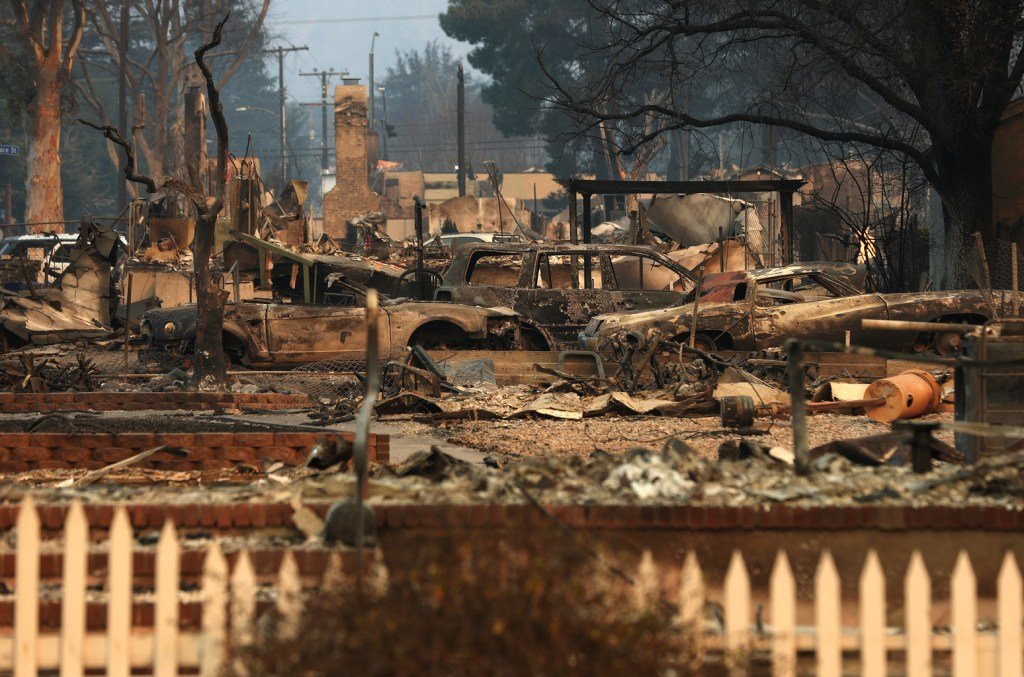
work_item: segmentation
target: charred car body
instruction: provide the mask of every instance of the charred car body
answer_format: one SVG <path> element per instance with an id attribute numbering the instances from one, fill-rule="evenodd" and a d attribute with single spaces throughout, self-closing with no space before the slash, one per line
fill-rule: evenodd
<path id="1" fill-rule="evenodd" d="M 657 250 L 644 246 L 510 243 L 506 244 L 468 244 L 457 250 L 435 294 L 435 300 L 471 305 L 509 307 L 519 314 L 524 347 L 541 350 L 575 346 L 579 333 L 596 314 L 663 307 L 677 303 L 696 282 L 692 273 Z"/>
<path id="2" fill-rule="evenodd" d="M 981 324 L 996 315 L 981 291 L 951 291 L 886 294 L 863 294 L 841 279 L 815 268 L 789 267 L 717 274 L 704 279 L 697 307 L 696 346 L 705 350 L 732 350 L 751 351 L 781 346 L 788 337 L 843 342 L 847 331 L 854 345 L 900 349 L 930 349 L 944 355 L 957 352 L 959 332 L 940 332 L 921 333 L 864 328 L 861 320 L 874 319 Z M 608 314 L 593 318 L 580 337 L 580 345 L 591 350 L 599 350 L 612 336 L 633 332 L 643 335 L 655 328 L 666 338 L 685 340 L 690 336 L 696 293 L 692 291 L 678 305 L 648 312 Z"/>
<path id="3" fill-rule="evenodd" d="M 366 358 L 366 308 L 357 306 L 333 306 L 247 301 L 227 306 L 223 325 L 225 349 L 234 361 L 254 366 L 295 365 L 330 359 L 343 359 L 361 362 Z M 506 349 L 516 341 L 516 314 L 505 308 L 481 308 L 434 302 L 383 303 L 380 309 L 378 331 L 381 359 L 393 359 L 401 356 L 407 346 L 420 345 L 426 348 L 453 348 Z M 151 310 L 142 319 L 142 332 L 157 345 L 180 344 L 185 350 L 195 337 L 197 309 L 194 304 L 172 308 Z"/>

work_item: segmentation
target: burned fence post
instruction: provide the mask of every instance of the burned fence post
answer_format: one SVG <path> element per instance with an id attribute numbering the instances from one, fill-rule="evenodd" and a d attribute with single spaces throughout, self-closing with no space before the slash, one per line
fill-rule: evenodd
<path id="1" fill-rule="evenodd" d="M 791 421 L 793 436 L 793 451 L 795 459 L 795 467 L 798 475 L 809 475 L 810 463 L 808 449 L 806 419 L 805 381 L 803 365 L 803 347 L 799 340 L 789 339 L 785 345 L 789 356 L 788 363 L 788 376 L 791 400 Z"/>
<path id="2" fill-rule="evenodd" d="M 417 282 L 419 301 L 427 300 L 426 296 L 424 260 L 424 240 L 423 217 L 423 205 L 418 197 L 414 197 L 414 219 L 416 240 L 417 260 L 416 276 Z"/>

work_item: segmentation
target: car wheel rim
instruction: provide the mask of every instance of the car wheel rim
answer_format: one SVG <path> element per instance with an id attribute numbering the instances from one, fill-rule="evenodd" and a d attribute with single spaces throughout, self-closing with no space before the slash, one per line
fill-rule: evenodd
<path id="1" fill-rule="evenodd" d="M 958 332 L 945 332 L 937 332 L 934 339 L 934 346 L 937 354 L 944 357 L 950 357 L 958 355 L 962 352 L 963 346 L 962 335 Z"/>

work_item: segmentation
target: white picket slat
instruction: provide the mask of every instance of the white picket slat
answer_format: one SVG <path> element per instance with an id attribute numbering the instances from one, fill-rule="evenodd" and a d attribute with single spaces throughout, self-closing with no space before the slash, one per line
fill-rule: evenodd
<path id="1" fill-rule="evenodd" d="M 322 586 L 325 592 L 329 594 L 337 594 L 342 592 L 346 587 L 346 581 L 344 571 L 343 561 L 340 553 L 335 551 L 330 553 L 324 572 L 322 580 Z"/>
<path id="2" fill-rule="evenodd" d="M 252 644 L 256 607 L 256 596 L 257 582 L 251 559 L 247 550 L 242 550 L 239 555 L 230 579 L 231 587 L 231 631 L 234 642 L 240 646 L 246 646 Z"/>
<path id="3" fill-rule="evenodd" d="M 788 557 L 781 548 L 777 553 L 770 580 L 770 617 L 772 629 L 772 674 L 777 677 L 791 677 L 796 675 L 796 585 Z"/>
<path id="4" fill-rule="evenodd" d="M 277 610 L 281 616 L 281 624 L 279 631 L 280 636 L 289 640 L 297 635 L 302 605 L 302 599 L 301 582 L 298 567 L 293 553 L 289 548 L 284 555 L 278 572 L 277 589 Z"/>
<path id="5" fill-rule="evenodd" d="M 731 651 L 736 651 L 744 649 L 748 645 L 751 613 L 751 592 L 749 576 L 742 553 L 738 550 L 734 550 L 727 571 L 724 583 L 724 604 L 723 604 L 726 646 Z"/>
<path id="6" fill-rule="evenodd" d="M 1022 665 L 1022 644 L 1022 624 L 1024 624 L 1024 586 L 1016 559 L 1012 551 L 1007 551 L 1004 556 L 997 579 L 998 613 L 998 664 L 1000 677 L 1021 677 L 1024 673 Z"/>
<path id="7" fill-rule="evenodd" d="M 39 605 L 40 565 L 39 559 L 40 543 L 40 520 L 31 494 L 27 494 L 21 503 L 16 522 L 16 551 L 14 627 L 15 648 L 14 653 L 14 677 L 35 677 L 38 669 Z"/>
<path id="8" fill-rule="evenodd" d="M 637 609 L 644 609 L 657 602 L 660 597 L 660 577 L 650 549 L 645 549 L 638 564 L 635 579 L 635 583 L 632 589 L 632 598 L 634 605 Z"/>
<path id="9" fill-rule="evenodd" d="M 154 622 L 154 677 L 174 677 L 178 672 L 179 596 L 180 568 L 180 548 L 174 524 L 171 520 L 166 520 L 162 529 L 156 552 L 156 580 Z"/>
<path id="10" fill-rule="evenodd" d="M 976 577 L 968 555 L 962 548 L 958 555 L 951 577 L 950 591 L 951 597 L 953 663 L 953 677 L 973 677 L 977 675 L 978 659 L 977 615 L 977 586 Z"/>
<path id="11" fill-rule="evenodd" d="M 211 677 L 222 674 L 227 627 L 228 585 L 228 564 L 217 541 L 213 539 L 208 547 L 204 561 L 202 583 L 202 633 L 199 650 L 200 674 L 206 677 Z"/>
<path id="12" fill-rule="evenodd" d="M 64 539 L 61 625 L 60 642 L 60 677 L 72 677 L 81 676 L 84 672 L 84 642 L 86 627 L 86 587 L 88 544 L 88 523 L 80 500 L 75 499 L 70 506 L 65 520 Z"/>
<path id="13" fill-rule="evenodd" d="M 906 649 L 907 677 L 930 677 L 932 670 L 931 581 L 920 551 L 914 549 L 904 581 L 904 596 L 907 650 Z"/>
<path id="14" fill-rule="evenodd" d="M 695 551 L 689 550 L 681 567 L 678 597 L 678 621 L 682 631 L 689 634 L 688 647 L 691 651 L 690 666 L 692 672 L 698 672 L 703 662 L 704 652 L 704 624 L 705 590 L 702 572 Z"/>
<path id="15" fill-rule="evenodd" d="M 840 677 L 842 663 L 841 642 L 841 594 L 839 577 L 833 558 L 827 549 L 821 553 L 815 577 L 815 617 L 817 628 L 817 674 L 821 677 Z"/>
<path id="16" fill-rule="evenodd" d="M 108 556 L 108 598 L 107 621 L 107 677 L 129 677 L 131 668 L 132 600 L 133 566 L 132 558 L 133 548 L 132 530 L 127 511 L 124 506 L 119 506 L 116 510 L 110 526 Z"/>
<path id="17" fill-rule="evenodd" d="M 861 644 L 861 674 L 869 677 L 887 674 L 887 657 L 885 639 L 886 615 L 885 588 L 885 578 L 877 552 L 872 548 L 868 552 L 859 581 Z"/>
<path id="18" fill-rule="evenodd" d="M 105 667 L 108 675 L 129 676 L 132 668 L 163 677 L 198 667 L 200 675 L 222 675 L 229 628 L 238 647 L 254 641 L 257 581 L 248 551 L 240 552 L 232 573 L 217 541 L 210 542 L 202 570 L 202 631 L 181 633 L 179 623 L 181 546 L 173 522 L 165 522 L 156 551 L 154 628 L 132 629 L 133 538 L 126 508 L 117 508 L 108 536 L 107 627 L 103 632 L 86 633 L 89 526 L 80 500 L 70 505 L 64 525 L 61 629 L 39 632 L 39 612 L 41 527 L 39 514 L 30 494 L 23 501 L 16 521 L 14 640 L 0 644 L 0 671 L 10 670 L 15 675 L 35 675 L 38 670 L 60 670 L 61 677 L 80 677 L 86 671 Z M 887 635 L 885 579 L 877 551 L 869 549 L 859 579 L 860 638 L 842 632 L 842 591 L 835 561 L 827 549 L 821 553 L 814 581 L 815 634 L 812 638 L 796 632 L 797 582 L 786 550 L 778 550 L 769 583 L 770 645 L 773 676 L 795 676 L 797 650 L 817 649 L 817 674 L 825 677 L 842 675 L 842 650 L 857 647 L 862 675 L 881 675 L 887 672 L 887 646 L 905 647 L 906 676 L 913 677 L 932 675 L 934 651 L 952 651 L 952 674 L 958 677 L 995 674 L 1005 677 L 1024 677 L 1024 580 L 1013 552 L 1005 552 L 997 579 L 997 632 L 979 631 L 977 577 L 967 551 L 960 550 L 950 578 L 951 634 L 935 634 L 932 625 L 931 578 L 920 551 L 913 551 L 904 580 L 903 610 L 906 637 L 895 645 Z M 723 584 L 722 612 L 727 668 L 733 675 L 742 671 L 745 652 L 751 645 L 752 594 L 750 577 L 741 549 L 733 550 Z M 679 574 L 678 626 L 695 640 L 691 668 L 698 672 L 705 648 L 705 577 L 694 551 L 688 552 Z M 277 606 L 281 621 L 277 631 L 282 638 L 296 637 L 303 606 L 302 580 L 293 551 L 285 551 L 276 580 Z M 637 607 L 656 603 L 661 596 L 662 579 L 650 551 L 644 551 L 638 565 L 631 599 Z M 340 552 L 329 555 L 321 590 L 340 593 L 347 585 Z M 367 574 L 370 591 L 381 595 L 388 587 L 388 571 L 378 551 Z"/>

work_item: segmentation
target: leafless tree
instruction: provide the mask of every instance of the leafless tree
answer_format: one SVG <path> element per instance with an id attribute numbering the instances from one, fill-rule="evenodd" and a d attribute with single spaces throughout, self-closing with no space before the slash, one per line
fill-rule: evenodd
<path id="1" fill-rule="evenodd" d="M 850 147 L 843 156 L 806 168 L 804 173 L 812 188 L 804 199 L 803 208 L 810 210 L 818 222 L 814 237 L 837 239 L 850 250 L 850 259 L 866 264 L 872 287 L 885 292 L 913 291 L 919 288 L 922 273 L 926 272 L 927 242 L 921 228 L 921 217 L 927 194 L 927 185 L 915 163 L 902 155 L 868 147 Z M 824 220 L 839 224 L 839 232 L 829 233 Z M 815 251 L 810 255 L 814 260 L 822 256 Z M 800 246 L 803 253 L 811 248 Z"/>
<path id="2" fill-rule="evenodd" d="M 145 58 L 128 58 L 127 78 L 130 90 L 137 93 L 149 89 L 153 95 L 147 104 L 146 125 L 148 135 L 138 135 L 138 151 L 150 174 L 157 176 L 176 173 L 181 170 L 180 159 L 184 157 L 182 145 L 184 118 L 182 102 L 189 86 L 200 83 L 202 79 L 187 52 L 188 43 L 197 36 L 210 36 L 213 24 L 238 2 L 231 0 L 126 0 L 139 20 L 134 25 L 144 27 L 145 32 L 134 32 L 130 40 L 131 44 L 144 46 Z M 116 72 L 122 49 L 118 13 L 112 12 L 109 4 L 100 2 L 91 16 L 90 29 L 98 36 L 101 47 L 80 63 L 82 78 L 75 81 L 80 94 L 103 121 L 110 119 L 103 105 L 103 99 L 95 89 L 90 69 L 99 68 Z M 249 55 L 257 41 L 272 0 L 260 0 L 255 3 L 252 17 L 246 24 L 237 48 L 213 56 L 228 59 L 228 65 L 220 72 L 216 85 L 222 91 Z"/>
<path id="3" fill-rule="evenodd" d="M 62 92 L 70 80 L 70 73 L 81 41 L 86 20 L 86 10 L 83 0 L 10 0 L 10 15 L 15 38 L 13 46 L 0 44 L 0 57 L 8 68 L 19 70 L 29 84 L 31 95 L 28 101 L 29 135 L 25 220 L 29 223 L 47 223 L 37 229 L 63 232 L 63 195 L 60 148 L 62 115 Z"/>
<path id="4" fill-rule="evenodd" d="M 125 177 L 128 181 L 144 185 L 149 193 L 167 189 L 185 196 L 196 210 L 197 220 L 193 245 L 193 262 L 195 275 L 198 318 L 195 345 L 195 382 L 202 389 L 221 389 L 225 386 L 227 362 L 223 347 L 223 318 L 227 295 L 215 281 L 211 273 L 210 264 L 213 253 L 216 221 L 223 207 L 229 136 L 218 87 L 206 60 L 208 53 L 221 44 L 222 31 L 229 15 L 225 15 L 214 29 L 211 39 L 194 52 L 195 62 L 206 84 L 210 112 L 216 131 L 217 140 L 216 189 L 214 197 L 206 195 L 198 167 L 187 166 L 188 181 L 171 175 L 156 179 L 138 172 L 133 145 L 113 126 L 96 124 L 83 120 L 79 122 L 103 131 L 105 137 L 122 148 L 126 156 Z"/>
<path id="5" fill-rule="evenodd" d="M 1022 0 L 979 2 L 972 0 L 869 0 L 858 3 L 834 0 L 590 0 L 593 11 L 610 25 L 606 41 L 582 47 L 603 56 L 608 66 L 594 78 L 571 83 L 549 76 L 552 104 L 576 118 L 581 133 L 594 135 L 600 121 L 611 121 L 633 132 L 623 151 L 629 152 L 669 130 L 746 123 L 773 125 L 832 142 L 870 146 L 902 154 L 914 162 L 942 199 L 948 262 L 959 261 L 961 248 L 973 231 L 993 238 L 991 158 L 995 128 L 1024 77 Z M 689 111 L 679 93 L 710 78 L 722 92 L 717 104 L 702 111 Z M 648 103 L 622 96 L 630 82 L 660 80 L 672 95 L 666 103 Z M 645 132 L 644 119 L 653 115 L 662 123 Z"/>

